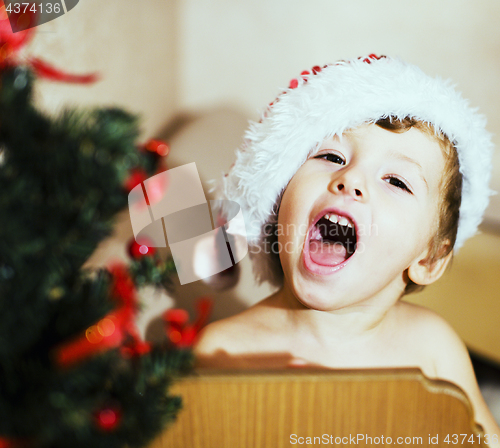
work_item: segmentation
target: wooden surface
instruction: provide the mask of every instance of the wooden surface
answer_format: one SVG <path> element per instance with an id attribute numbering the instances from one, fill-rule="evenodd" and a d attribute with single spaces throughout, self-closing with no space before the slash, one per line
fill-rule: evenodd
<path id="1" fill-rule="evenodd" d="M 334 443 L 336 437 L 354 437 L 358 446 L 376 445 L 377 437 L 391 437 L 394 446 L 398 437 L 411 437 L 411 443 L 401 446 L 451 446 L 444 441 L 447 434 L 468 434 L 474 436 L 474 447 L 487 445 L 478 443 L 479 427 L 474 424 L 470 404 L 462 391 L 451 383 L 426 379 L 418 369 L 400 369 L 341 371 L 312 371 L 296 369 L 278 372 L 207 372 L 183 379 L 173 387 L 173 392 L 182 396 L 184 407 L 175 421 L 149 448 L 185 447 L 194 448 L 255 448 L 264 447 L 275 448 L 299 445 L 299 437 L 311 437 L 310 444 L 325 444 L 324 434 Z M 438 444 L 429 444 L 429 435 L 438 437 Z M 347 446 L 347 444 L 330 443 L 330 446 Z M 366 442 L 367 435 L 373 438 L 372 444 Z M 303 445 L 307 446 L 307 439 L 303 439 Z M 413 437 L 421 437 L 421 443 Z M 357 440 L 362 435 L 366 440 Z"/>

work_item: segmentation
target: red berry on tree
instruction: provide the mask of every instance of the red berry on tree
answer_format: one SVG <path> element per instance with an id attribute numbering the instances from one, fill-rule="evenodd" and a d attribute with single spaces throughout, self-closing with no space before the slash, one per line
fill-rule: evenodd
<path id="1" fill-rule="evenodd" d="M 142 258 L 144 256 L 151 256 L 155 253 L 155 249 L 153 246 L 152 242 L 142 239 L 138 243 L 134 238 L 129 244 L 128 248 L 128 252 L 131 258 L 136 259 Z"/>
<path id="2" fill-rule="evenodd" d="M 150 141 L 146 143 L 145 148 L 146 150 L 156 154 L 160 156 L 164 157 L 168 155 L 170 151 L 170 147 L 167 143 L 160 140 L 150 140 Z"/>
<path id="3" fill-rule="evenodd" d="M 127 179 L 124 184 L 124 188 L 129 192 L 135 187 L 140 184 L 147 179 L 147 174 L 144 170 L 140 169 L 135 169 L 131 170 L 130 175 Z"/>

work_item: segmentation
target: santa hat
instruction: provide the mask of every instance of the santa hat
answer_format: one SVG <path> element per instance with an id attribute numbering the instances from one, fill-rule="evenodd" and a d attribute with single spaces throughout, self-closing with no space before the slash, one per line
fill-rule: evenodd
<path id="1" fill-rule="evenodd" d="M 398 59 L 371 55 L 365 58 L 345 61 L 304 72 L 266 109 L 258 123 L 251 123 L 245 135 L 244 145 L 236 151 L 236 161 L 222 182 L 222 196 L 239 204 L 242 209 L 250 251 L 257 260 L 256 273 L 259 281 L 269 280 L 274 283 L 280 283 L 280 269 L 266 244 L 266 225 L 277 221 L 277 202 L 288 183 L 299 168 L 316 151 L 322 140 L 367 122 L 372 122 L 391 116 L 400 119 L 408 117 L 431 124 L 448 137 L 457 150 L 463 183 L 458 231 L 454 249 L 460 248 L 465 240 L 476 233 L 492 193 L 488 187 L 490 176 L 493 147 L 491 136 L 485 129 L 486 120 L 446 81 L 426 75 L 418 67 L 405 63 Z"/>

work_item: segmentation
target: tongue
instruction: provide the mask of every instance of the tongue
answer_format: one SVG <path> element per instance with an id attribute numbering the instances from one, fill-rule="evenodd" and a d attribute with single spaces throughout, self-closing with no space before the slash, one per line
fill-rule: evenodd
<path id="1" fill-rule="evenodd" d="M 309 253 L 312 260 L 314 262 L 321 265 L 333 266 L 337 265 L 341 263 L 346 260 L 347 255 L 346 248 L 342 244 L 338 243 L 333 243 L 323 242 L 319 240 L 310 240 L 309 245 Z"/>

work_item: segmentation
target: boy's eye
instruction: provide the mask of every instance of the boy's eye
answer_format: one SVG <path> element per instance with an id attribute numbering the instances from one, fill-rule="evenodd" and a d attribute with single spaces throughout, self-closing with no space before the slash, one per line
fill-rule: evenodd
<path id="1" fill-rule="evenodd" d="M 396 187 L 406 191 L 411 194 L 412 194 L 412 192 L 406 184 L 400 179 L 396 177 L 392 176 L 389 177 L 385 180 L 392 185 Z"/>
<path id="2" fill-rule="evenodd" d="M 342 157 L 337 154 L 333 153 L 326 153 L 313 157 L 316 159 L 323 159 L 328 161 L 334 163 L 341 165 L 345 165 L 345 161 Z"/>

